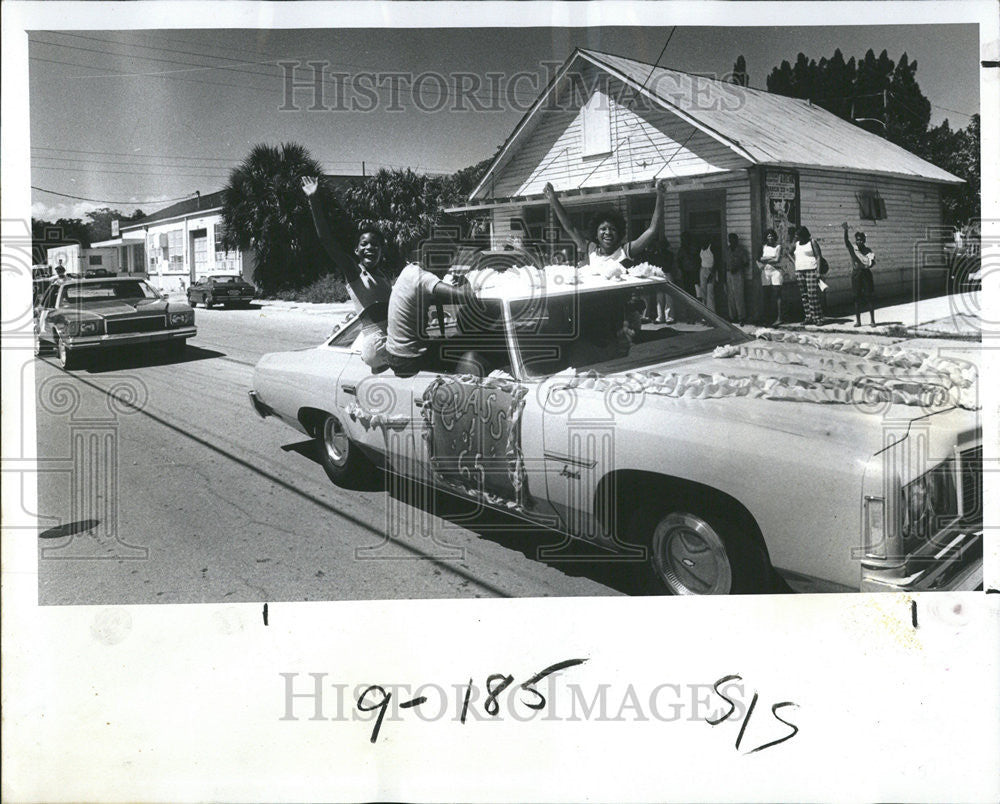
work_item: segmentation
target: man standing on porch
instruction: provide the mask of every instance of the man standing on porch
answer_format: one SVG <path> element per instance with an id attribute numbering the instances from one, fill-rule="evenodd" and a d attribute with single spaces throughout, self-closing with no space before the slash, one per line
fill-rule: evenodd
<path id="1" fill-rule="evenodd" d="M 729 318 L 741 325 L 746 323 L 746 308 L 745 289 L 746 281 L 751 278 L 750 273 L 750 258 L 749 253 L 745 246 L 740 242 L 737 233 L 729 233 L 728 238 L 728 271 L 727 282 Z"/>

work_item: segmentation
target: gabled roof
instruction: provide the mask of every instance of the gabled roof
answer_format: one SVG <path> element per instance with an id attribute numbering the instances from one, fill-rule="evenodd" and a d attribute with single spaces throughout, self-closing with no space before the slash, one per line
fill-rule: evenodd
<path id="1" fill-rule="evenodd" d="M 174 218 L 195 217 L 217 211 L 222 208 L 224 190 L 192 197 L 171 205 L 148 215 L 141 219 L 121 225 L 121 231 L 132 230 L 145 227 L 153 223 Z M 329 183 L 334 190 L 338 190 L 363 177 L 356 175 L 324 174 L 324 183 Z"/>
<path id="2" fill-rule="evenodd" d="M 944 183 L 961 183 L 962 180 L 898 146 L 847 121 L 810 102 L 648 64 L 620 56 L 580 48 L 573 53 L 515 129 L 470 197 L 475 199 L 533 128 L 533 119 L 547 97 L 578 61 L 589 63 L 623 81 L 658 106 L 672 112 L 755 164 L 853 171 L 909 177 Z"/>

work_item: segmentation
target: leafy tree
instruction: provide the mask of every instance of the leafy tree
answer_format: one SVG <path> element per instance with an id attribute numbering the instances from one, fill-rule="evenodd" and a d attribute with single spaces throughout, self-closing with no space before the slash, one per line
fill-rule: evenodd
<path id="1" fill-rule="evenodd" d="M 130 215 L 111 208 L 105 207 L 90 211 L 85 215 L 88 219 L 87 228 L 90 242 L 98 242 L 112 238 L 112 221 L 117 219 L 124 223 L 137 220 L 145 216 L 141 210 L 137 210 Z"/>
<path id="2" fill-rule="evenodd" d="M 285 143 L 279 146 L 257 144 L 239 166 L 233 169 L 223 192 L 223 210 L 224 244 L 226 248 L 251 251 L 255 258 L 254 280 L 267 292 L 304 286 L 333 268 L 318 241 L 307 201 L 301 187 L 302 177 L 322 175 L 322 169 L 303 146 L 295 143 Z M 331 229 L 344 246 L 354 249 L 343 214 L 331 214 Z M 321 182 L 319 191 L 326 209 L 334 211 L 339 205 L 331 189 Z"/>
<path id="3" fill-rule="evenodd" d="M 860 125 L 965 180 L 967 185 L 945 190 L 943 194 L 946 222 L 960 224 L 980 215 L 979 117 L 975 116 L 966 129 L 953 132 L 946 121 L 938 127 L 930 128 L 931 104 L 921 90 L 916 77 L 917 65 L 904 51 L 898 63 L 892 61 L 884 49 L 877 58 L 871 48 L 857 63 L 853 57 L 846 62 L 838 48 L 831 59 L 822 58 L 818 63 L 799 52 L 794 67 L 786 59 L 767 77 L 767 89 L 774 93 L 808 99 L 840 117 Z"/>
<path id="4" fill-rule="evenodd" d="M 734 64 L 732 72 L 730 76 L 730 82 L 745 87 L 749 85 L 749 76 L 747 72 L 747 67 L 745 58 L 741 53 Z"/>
<path id="5" fill-rule="evenodd" d="M 45 263 L 47 249 L 57 246 L 79 244 L 85 248 L 90 246 L 91 240 L 87 226 L 84 221 L 78 218 L 67 219 L 61 218 L 53 222 L 42 219 L 32 218 L 31 224 L 32 230 L 32 239 L 33 263 L 38 264 Z"/>

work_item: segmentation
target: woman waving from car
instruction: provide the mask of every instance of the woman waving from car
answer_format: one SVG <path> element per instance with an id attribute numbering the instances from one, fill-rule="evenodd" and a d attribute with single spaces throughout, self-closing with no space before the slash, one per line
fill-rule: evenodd
<path id="1" fill-rule="evenodd" d="M 625 219 L 614 209 L 601 210 L 593 216 L 587 233 L 583 233 L 574 226 L 551 183 L 545 184 L 544 193 L 561 225 L 573 241 L 580 255 L 586 254 L 589 265 L 593 268 L 603 269 L 612 264 L 621 265 L 624 260 L 631 261 L 654 241 L 662 230 L 664 197 L 666 192 L 666 184 L 661 178 L 656 185 L 656 200 L 652 219 L 647 229 L 632 241 L 627 241 Z"/>
<path id="2" fill-rule="evenodd" d="M 386 368 L 389 362 L 385 347 L 388 305 L 393 283 L 385 268 L 385 241 L 381 232 L 373 228 L 363 229 L 359 235 L 353 255 L 344 250 L 332 236 L 318 191 L 319 179 L 315 177 L 303 177 L 302 188 L 308 200 L 318 238 L 327 254 L 342 274 L 356 312 L 362 318 L 362 358 L 375 372 Z"/>

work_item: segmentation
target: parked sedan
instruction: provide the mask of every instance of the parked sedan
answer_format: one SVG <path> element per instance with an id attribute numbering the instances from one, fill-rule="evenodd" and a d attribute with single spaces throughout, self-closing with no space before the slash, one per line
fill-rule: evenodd
<path id="1" fill-rule="evenodd" d="M 195 335 L 194 312 L 186 303 L 171 302 L 143 280 L 134 278 L 104 278 L 100 279 L 81 279 L 57 282 L 50 287 L 35 310 L 35 352 L 38 356 L 54 348 L 64 369 L 76 368 L 86 356 L 114 347 L 129 347 L 162 344 L 175 353 L 182 354 L 188 338 Z"/>
<path id="2" fill-rule="evenodd" d="M 507 270 L 479 288 L 475 302 L 448 313 L 446 332 L 427 326 L 428 358 L 423 369 L 407 376 L 371 372 L 360 356 L 357 318 L 345 322 L 318 348 L 265 355 L 256 366 L 251 400 L 260 416 L 273 416 L 316 439 L 327 475 L 343 484 L 376 466 L 593 543 L 630 559 L 648 590 L 676 594 L 722 594 L 786 589 L 888 591 L 975 588 L 982 583 L 982 435 L 973 354 L 945 356 L 897 345 L 854 344 L 839 338 L 766 330 L 751 338 L 671 284 L 642 274 L 576 277 L 569 266 L 565 275 L 544 270 L 522 283 Z M 669 295 L 669 320 L 666 324 L 643 323 L 636 305 L 656 291 Z"/>
<path id="3" fill-rule="evenodd" d="M 215 304 L 221 304 L 227 307 L 235 305 L 247 306 L 253 299 L 257 289 L 238 275 L 226 274 L 208 276 L 192 284 L 187 291 L 188 302 L 193 308 L 198 302 L 209 308 Z"/>

